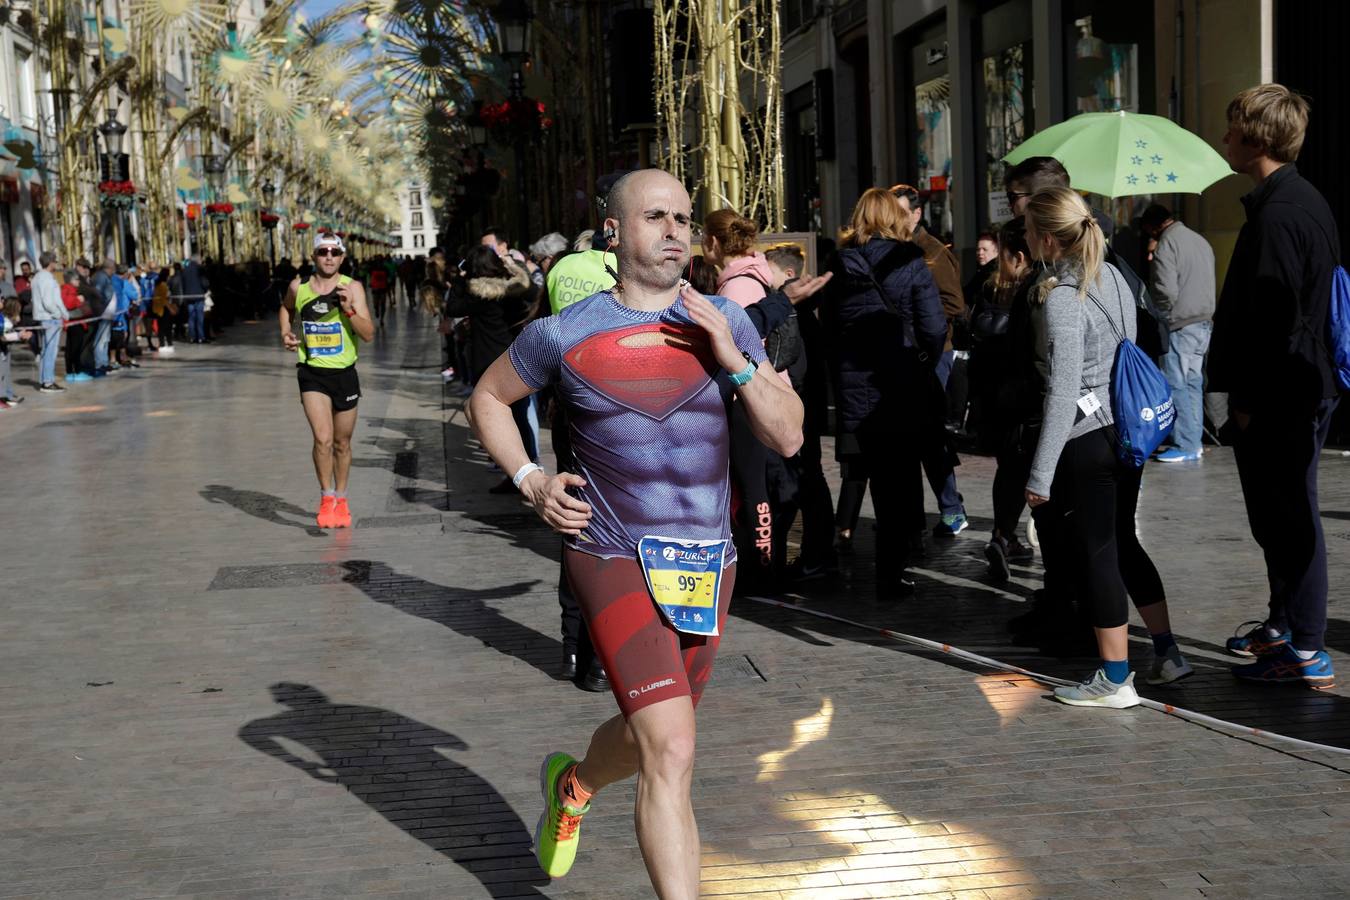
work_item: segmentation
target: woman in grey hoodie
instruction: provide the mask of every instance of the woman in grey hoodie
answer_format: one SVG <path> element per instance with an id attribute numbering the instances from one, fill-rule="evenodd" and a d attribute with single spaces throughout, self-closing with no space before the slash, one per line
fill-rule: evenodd
<path id="1" fill-rule="evenodd" d="M 1059 541 L 1076 595 L 1090 610 L 1102 663 L 1093 676 L 1079 685 L 1055 689 L 1055 698 L 1072 705 L 1126 708 L 1139 704 L 1128 662 L 1128 598 L 1132 598 L 1154 640 L 1155 656 L 1147 682 L 1161 685 L 1192 673 L 1171 635 L 1164 589 L 1156 568 L 1136 538 L 1134 519 L 1143 471 L 1119 460 L 1110 400 L 1112 370 L 1121 338 L 1135 338 L 1134 299 L 1121 273 L 1104 261 L 1105 243 L 1102 231 L 1083 199 L 1071 189 L 1053 188 L 1033 195 L 1026 210 L 1026 235 L 1032 253 L 1052 268 L 1032 298 L 1043 302 L 1043 356 L 1047 367 L 1042 427 L 1026 489 L 1027 502 L 1035 510 L 1038 529 L 1049 524 L 1052 540 Z"/>

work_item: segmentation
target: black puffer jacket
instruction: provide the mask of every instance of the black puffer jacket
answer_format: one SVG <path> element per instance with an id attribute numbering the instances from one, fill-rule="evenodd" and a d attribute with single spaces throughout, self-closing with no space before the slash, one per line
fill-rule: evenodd
<path id="1" fill-rule="evenodd" d="M 475 380 L 508 348 L 512 340 L 512 326 L 516 320 L 520 307 L 511 301 L 530 289 L 531 282 L 526 271 L 511 260 L 503 260 L 509 277 L 475 277 L 467 279 L 464 292 L 450 291 L 445 299 L 444 312 L 449 317 L 469 317 L 470 336 L 469 357 Z"/>
<path id="2" fill-rule="evenodd" d="M 913 432 L 923 417 L 916 415 L 947 337 L 947 324 L 936 285 L 919 248 L 912 243 L 876 237 L 862 246 L 841 249 L 829 267 L 834 274 L 821 307 L 821 319 L 836 392 L 840 429 L 847 434 L 865 427 L 897 432 Z"/>

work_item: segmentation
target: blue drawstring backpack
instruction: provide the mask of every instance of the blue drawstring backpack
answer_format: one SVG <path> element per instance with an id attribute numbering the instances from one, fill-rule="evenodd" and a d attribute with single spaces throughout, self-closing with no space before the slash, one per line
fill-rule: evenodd
<path id="1" fill-rule="evenodd" d="M 1331 295 L 1328 318 L 1333 365 L 1338 383 L 1342 390 L 1350 390 L 1350 276 L 1343 267 L 1338 265 L 1333 271 L 1331 282 Z"/>
<path id="2" fill-rule="evenodd" d="M 1087 294 L 1110 324 L 1119 341 L 1113 366 L 1109 394 L 1118 438 L 1117 455 L 1122 462 L 1135 468 L 1140 468 L 1170 433 L 1175 423 L 1175 409 L 1170 385 L 1155 363 L 1119 329 L 1096 297 Z M 1125 312 L 1122 307 L 1121 314 L 1123 323 Z"/>

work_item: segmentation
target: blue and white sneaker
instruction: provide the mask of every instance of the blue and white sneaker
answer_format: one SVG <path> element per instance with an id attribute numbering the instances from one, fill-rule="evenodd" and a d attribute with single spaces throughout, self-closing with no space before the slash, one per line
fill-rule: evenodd
<path id="1" fill-rule="evenodd" d="M 1148 674 L 1144 680 L 1150 685 L 1158 686 L 1172 683 L 1192 675 L 1194 671 L 1181 653 L 1179 648 L 1174 644 L 1162 655 L 1155 655 Z"/>
<path id="2" fill-rule="evenodd" d="M 1053 697 L 1060 702 L 1075 706 L 1125 709 L 1140 705 L 1140 700 L 1133 686 L 1134 673 L 1130 673 L 1124 682 L 1118 684 L 1110 680 L 1106 675 L 1104 669 L 1098 668 L 1092 677 L 1080 684 L 1054 688 Z"/>
<path id="3" fill-rule="evenodd" d="M 1324 649 L 1317 651 L 1311 659 L 1301 659 L 1290 642 L 1286 642 L 1277 652 L 1262 656 L 1252 663 L 1233 667 L 1232 674 L 1243 680 L 1265 683 L 1291 683 L 1302 682 L 1312 689 L 1323 690 L 1335 687 L 1334 671 L 1331 659 Z"/>
<path id="4" fill-rule="evenodd" d="M 1226 640 L 1226 650 L 1231 654 L 1242 657 L 1255 658 L 1278 652 L 1289 643 L 1291 636 L 1290 632 L 1275 632 L 1262 621 L 1251 620 L 1243 623 L 1238 627 L 1238 634 Z M 1244 634 L 1240 630 L 1249 625 L 1257 626 Z"/>
<path id="5" fill-rule="evenodd" d="M 936 537 L 954 537 L 969 527 L 968 519 L 963 512 L 954 514 L 941 516 L 940 522 L 934 526 L 933 532 Z"/>
<path id="6" fill-rule="evenodd" d="M 1192 453 L 1188 453 L 1176 447 L 1172 447 L 1154 456 L 1155 461 L 1166 463 L 1197 461 L 1201 459 L 1202 451 L 1198 449 Z"/>

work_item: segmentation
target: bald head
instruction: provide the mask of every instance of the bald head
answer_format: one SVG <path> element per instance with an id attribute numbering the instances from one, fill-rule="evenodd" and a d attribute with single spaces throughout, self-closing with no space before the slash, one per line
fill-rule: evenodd
<path id="1" fill-rule="evenodd" d="M 641 207 L 643 194 L 653 187 L 665 190 L 673 190 L 677 196 L 683 196 L 685 205 L 689 205 L 688 195 L 681 183 L 667 172 L 659 169 L 645 169 L 629 172 L 619 178 L 611 188 L 606 198 L 606 216 L 621 222 L 632 213 L 635 205 Z"/>
<path id="2" fill-rule="evenodd" d="M 621 278 L 626 282 L 639 282 L 653 290 L 665 290 L 678 284 L 681 271 L 688 261 L 692 207 L 688 193 L 679 180 L 659 169 L 646 169 L 628 173 L 613 185 L 606 202 L 606 218 L 604 224 L 609 242 L 618 259 Z"/>

